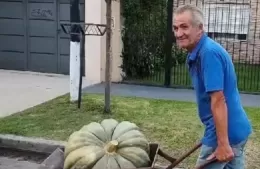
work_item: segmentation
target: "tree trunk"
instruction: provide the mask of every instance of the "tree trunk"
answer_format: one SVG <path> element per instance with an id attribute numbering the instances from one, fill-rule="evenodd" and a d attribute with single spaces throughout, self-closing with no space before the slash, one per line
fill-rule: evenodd
<path id="1" fill-rule="evenodd" d="M 110 113 L 110 95 L 111 77 L 111 42 L 111 19 L 112 11 L 111 6 L 112 0 L 106 0 L 106 16 L 107 24 L 106 41 L 106 64 L 105 81 L 105 113 Z"/>

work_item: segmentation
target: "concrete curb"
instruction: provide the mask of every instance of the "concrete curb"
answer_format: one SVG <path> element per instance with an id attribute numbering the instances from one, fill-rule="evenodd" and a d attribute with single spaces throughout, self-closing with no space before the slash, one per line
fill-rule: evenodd
<path id="1" fill-rule="evenodd" d="M 49 140 L 41 138 L 36 138 L 12 135 L 8 134 L 0 134 L 0 147 L 5 148 L 15 149 L 17 150 L 28 151 L 46 154 L 50 154 L 52 153 L 58 148 L 64 149 L 64 146 L 66 142 L 62 141 L 57 141 Z"/>

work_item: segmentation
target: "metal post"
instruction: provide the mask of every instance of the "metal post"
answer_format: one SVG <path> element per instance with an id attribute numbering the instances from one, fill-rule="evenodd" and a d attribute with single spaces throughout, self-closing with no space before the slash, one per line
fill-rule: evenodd
<path id="1" fill-rule="evenodd" d="M 79 101 L 79 92 L 80 84 L 79 86 L 80 72 L 80 61 L 81 63 L 80 54 L 80 25 L 76 24 L 72 24 L 71 31 L 70 53 L 70 96 L 71 96 L 70 100 L 73 102 L 75 101 Z M 80 17 L 79 4 L 79 0 L 71 0 L 70 3 L 71 7 L 70 8 L 70 19 L 71 23 L 80 23 Z"/>
<path id="2" fill-rule="evenodd" d="M 80 23 L 80 15 L 79 4 L 79 0 L 71 0 L 70 3 L 71 7 L 70 5 L 70 19 L 71 23 Z M 71 31 L 72 35 L 71 33 L 71 41 L 74 42 L 80 42 L 80 29 L 77 27 L 80 27 L 80 25 L 74 24 L 72 24 Z"/>
<path id="3" fill-rule="evenodd" d="M 172 24 L 173 6 L 173 0 L 168 0 L 167 5 L 167 28 L 166 39 L 166 43 L 165 50 L 166 48 L 165 65 L 165 86 L 170 86 L 171 82 L 171 74 L 172 56 Z"/>
<path id="4" fill-rule="evenodd" d="M 83 70 L 84 72 L 83 66 L 83 62 L 85 55 L 85 51 L 84 53 L 85 49 L 84 51 L 85 47 L 84 45 L 85 43 L 85 36 L 82 32 L 80 40 L 80 65 L 79 70 L 80 68 L 79 72 L 80 70 L 79 83 L 78 98 L 78 108 L 82 107 L 81 106 L 81 101 L 82 99 L 81 100 L 82 90 L 82 86 Z"/>

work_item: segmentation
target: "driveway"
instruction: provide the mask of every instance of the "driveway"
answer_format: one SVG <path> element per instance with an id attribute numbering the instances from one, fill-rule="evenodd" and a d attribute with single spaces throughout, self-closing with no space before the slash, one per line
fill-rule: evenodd
<path id="1" fill-rule="evenodd" d="M 69 92 L 69 76 L 66 75 L 48 74 L 29 72 L 18 71 L 0 70 L 0 80 L 1 78 L 0 87 L 0 118 L 3 117 L 8 116 L 12 114 L 40 104 L 49 100 L 65 94 Z M 85 87 L 89 86 L 92 83 L 83 80 L 82 86 Z"/>

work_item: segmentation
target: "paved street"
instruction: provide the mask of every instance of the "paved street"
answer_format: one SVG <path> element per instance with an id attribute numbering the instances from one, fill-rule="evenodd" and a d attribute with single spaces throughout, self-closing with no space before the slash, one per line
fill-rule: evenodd
<path id="1" fill-rule="evenodd" d="M 177 89 L 160 87 L 142 86 L 138 85 L 118 84 L 112 84 L 111 87 L 111 95 L 128 96 L 140 97 L 149 98 L 154 98 L 171 100 L 188 101 L 195 102 L 195 95 L 193 90 L 187 89 Z M 260 95 L 240 94 L 242 102 L 244 106 L 260 107 Z M 104 84 L 100 84 L 88 87 L 86 87 L 83 91 L 86 93 L 104 93 Z"/>

